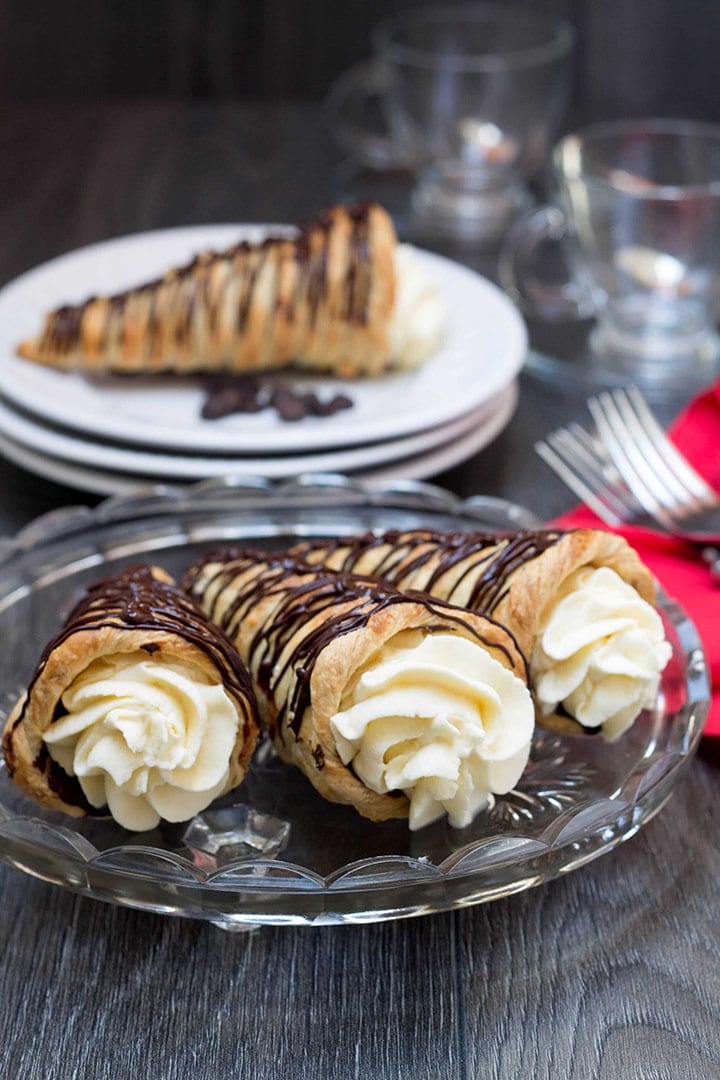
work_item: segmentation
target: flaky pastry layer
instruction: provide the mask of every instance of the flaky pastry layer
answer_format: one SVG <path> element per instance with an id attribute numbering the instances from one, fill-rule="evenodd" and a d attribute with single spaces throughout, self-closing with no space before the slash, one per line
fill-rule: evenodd
<path id="1" fill-rule="evenodd" d="M 155 658 L 162 656 L 201 671 L 210 683 L 222 682 L 236 708 L 239 720 L 236 741 L 229 762 L 229 775 L 225 790 L 229 791 L 243 781 L 259 734 L 257 706 L 247 673 L 232 645 L 173 583 L 171 578 L 160 568 L 134 567 L 115 577 L 98 583 L 74 609 L 60 633 L 46 647 L 27 690 L 16 703 L 6 723 L 3 738 L 3 750 L 8 770 L 17 786 L 41 805 L 80 817 L 92 811 L 76 779 L 66 774 L 50 757 L 42 737 L 62 709 L 61 696 L 95 660 L 144 652 Z"/>
<path id="2" fill-rule="evenodd" d="M 370 580 L 308 568 L 282 556 L 230 548 L 206 556 L 188 570 L 182 582 L 206 613 L 230 635 L 252 675 L 261 712 L 279 755 L 301 769 L 321 795 L 331 801 L 353 805 L 363 816 L 375 820 L 408 816 L 409 802 L 403 793 L 379 793 L 369 790 L 339 756 L 329 722 L 340 710 L 343 696 L 362 668 L 388 643 L 405 629 L 457 634 L 481 645 L 506 668 L 527 683 L 527 663 L 512 635 L 496 622 L 419 594 L 402 594 Z"/>
<path id="3" fill-rule="evenodd" d="M 91 297 L 84 304 L 63 306 L 48 314 L 41 334 L 20 344 L 17 352 L 26 359 L 61 369 L 144 373 L 165 372 L 256 372 L 280 368 L 292 363 L 304 368 L 326 370 L 343 378 L 384 372 L 390 361 L 389 324 L 396 296 L 394 227 L 386 211 L 373 203 L 351 207 L 333 206 L 301 229 L 295 238 L 272 237 L 261 243 L 242 242 L 222 252 L 202 252 L 188 266 L 172 269 L 161 278 L 116 295 Z"/>

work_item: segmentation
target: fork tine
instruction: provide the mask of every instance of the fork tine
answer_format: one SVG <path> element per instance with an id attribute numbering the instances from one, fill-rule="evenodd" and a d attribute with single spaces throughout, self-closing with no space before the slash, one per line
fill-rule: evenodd
<path id="1" fill-rule="evenodd" d="M 631 387 L 627 394 L 621 390 L 602 393 L 586 402 L 596 424 L 596 432 L 589 432 L 576 422 L 552 432 L 534 446 L 538 454 L 599 517 L 613 527 L 627 523 L 657 525 L 670 534 L 678 535 L 695 542 L 704 542 L 717 536 L 720 525 L 720 498 L 684 460 L 667 439 L 637 390 Z"/>
<path id="2" fill-rule="evenodd" d="M 658 499 L 671 511 L 677 510 L 683 507 L 699 511 L 702 504 L 693 492 L 679 479 L 662 454 L 655 438 L 650 436 L 636 414 L 632 404 L 621 391 L 615 391 L 612 396 L 614 405 L 618 415 L 615 421 L 616 433 L 621 434 L 619 425 L 624 424 L 624 434 L 623 443 L 627 455 L 637 457 L 637 468 L 643 475 L 647 484 Z M 661 432 L 660 438 L 665 439 Z"/>
<path id="3" fill-rule="evenodd" d="M 573 423 L 565 429 L 558 429 L 563 441 L 563 454 L 570 465 L 574 467 L 609 504 L 611 509 L 624 523 L 646 516 L 645 510 L 625 481 L 608 455 L 606 449 L 598 439 L 586 432 L 577 423 Z M 577 429 L 583 432 L 584 438 L 577 437 Z"/>
<path id="4" fill-rule="evenodd" d="M 535 442 L 535 450 L 546 463 L 580 499 L 586 505 L 602 520 L 609 525 L 615 527 L 623 524 L 624 519 L 617 516 L 599 494 L 588 486 L 584 481 L 555 450 L 555 449 L 542 440 Z"/>
<path id="5" fill-rule="evenodd" d="M 666 504 L 655 497 L 652 484 L 646 483 L 647 471 L 637 453 L 632 453 L 626 429 L 610 395 L 605 392 L 588 401 L 588 406 L 597 426 L 598 434 L 627 484 L 647 513 L 670 527 L 671 519 L 666 510 Z"/>
<path id="6" fill-rule="evenodd" d="M 598 460 L 602 459 L 609 464 L 611 463 L 603 446 L 596 438 L 576 421 L 571 421 L 566 428 L 567 431 L 572 433 L 591 455 Z"/>
<path id="7" fill-rule="evenodd" d="M 581 440 L 574 429 L 569 428 L 560 428 L 546 437 L 548 442 L 557 455 L 563 459 L 567 468 L 573 471 L 584 485 L 595 493 L 596 497 L 604 501 L 613 515 L 622 521 L 626 521 L 643 511 L 612 465 L 608 465 L 608 459 L 597 452 L 588 450 L 585 440 Z"/>
<path id="8" fill-rule="evenodd" d="M 587 463 L 592 462 L 601 470 L 606 487 L 614 493 L 629 515 L 635 516 L 644 514 L 644 509 L 628 487 L 600 439 L 596 435 L 589 432 L 576 421 L 570 421 L 566 428 L 560 430 L 575 438 L 574 452 L 582 456 Z"/>
<path id="9" fill-rule="evenodd" d="M 570 464 L 578 471 L 584 472 L 588 480 L 592 481 L 593 489 L 601 489 L 607 487 L 603 463 L 578 441 L 574 433 L 567 429 L 561 428 L 546 437 L 551 446 Z"/>
<path id="10" fill-rule="evenodd" d="M 547 436 L 545 441 L 536 445 L 537 452 L 560 476 L 568 486 L 608 524 L 615 525 L 628 522 L 645 516 L 644 510 L 610 461 L 602 445 L 592 437 L 577 423 L 573 422 L 566 428 L 561 427 Z"/>
<path id="11" fill-rule="evenodd" d="M 687 488 L 700 499 L 713 505 L 718 501 L 714 491 L 678 451 L 661 428 L 637 387 L 628 387 L 623 397 L 634 411 L 638 421 L 667 465 Z"/>

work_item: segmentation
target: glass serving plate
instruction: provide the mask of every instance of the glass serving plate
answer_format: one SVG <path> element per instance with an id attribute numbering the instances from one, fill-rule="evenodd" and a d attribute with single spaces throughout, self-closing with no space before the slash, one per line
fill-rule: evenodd
<path id="1" fill-rule="evenodd" d="M 261 924 L 370 922 L 421 914 L 483 902 L 537 885 L 602 855 L 631 836 L 664 805 L 696 749 L 707 709 L 708 685 L 704 658 L 694 626 L 675 603 L 662 597 L 661 608 L 675 653 L 663 676 L 657 702 L 614 744 L 597 735 L 565 736 L 537 731 L 529 764 L 515 791 L 497 799 L 464 830 L 453 830 L 443 820 L 412 834 L 403 821 L 371 823 L 351 809 L 323 801 L 300 772 L 280 762 L 267 745 L 260 747 L 244 785 L 189 823 L 163 826 L 143 835 L 128 833 L 107 817 L 76 819 L 40 808 L 17 791 L 4 769 L 0 770 L 0 858 L 21 870 L 92 897 L 156 912 L 206 919 L 231 930 Z M 203 551 L 229 539 L 280 548 L 301 537 L 336 535 L 376 528 L 515 529 L 539 524 L 529 512 L 502 500 L 478 497 L 463 501 L 439 488 L 415 482 L 368 487 L 339 476 L 311 476 L 284 483 L 211 481 L 182 492 L 159 488 L 107 500 L 94 509 L 73 506 L 34 521 L 13 540 L 0 541 L 0 691 L 6 713 L 27 683 L 42 648 L 87 583 L 136 561 L 156 561 L 177 575 Z"/>

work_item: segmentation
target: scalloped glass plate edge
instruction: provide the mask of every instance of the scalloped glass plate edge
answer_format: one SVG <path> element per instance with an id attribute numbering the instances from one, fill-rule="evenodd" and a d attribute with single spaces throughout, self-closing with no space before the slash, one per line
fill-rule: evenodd
<path id="1" fill-rule="evenodd" d="M 639 766 L 613 798 L 564 804 L 561 782 L 554 803 L 558 811 L 541 834 L 526 835 L 520 830 L 525 804 L 543 792 L 538 785 L 495 807 L 500 832 L 459 847 L 437 866 L 423 857 L 390 854 L 356 859 L 326 875 L 279 859 L 246 859 L 206 871 L 181 854 L 130 844 L 101 851 L 66 824 L 60 826 L 0 809 L 0 859 L 33 876 L 95 898 L 135 908 L 208 920 L 224 928 L 240 930 L 256 925 L 359 923 L 408 917 L 481 903 L 527 889 L 584 865 L 633 836 L 665 804 L 697 749 L 708 704 L 708 682 L 702 650 L 694 626 L 677 603 L 661 598 L 683 665 L 685 701 L 663 751 L 648 746 Z M 388 507 L 453 516 L 461 527 L 519 528 L 539 524 L 532 514 L 516 504 L 481 496 L 464 500 L 436 486 L 420 482 L 368 485 L 336 474 L 300 476 L 290 481 L 270 482 L 261 477 L 240 483 L 231 478 L 201 483 L 186 491 L 153 486 L 126 497 L 108 499 L 93 510 L 84 506 L 62 509 L 32 522 L 13 540 L 0 541 L 0 606 L 19 591 L 12 571 L 31 554 L 47 579 L 63 566 L 64 551 L 96 528 L 152 520 L 180 521 L 186 511 L 221 510 L 254 514 L 279 506 L 348 507 L 371 508 L 380 518 Z"/>
<path id="2" fill-rule="evenodd" d="M 406 881 L 353 883 L 345 889 L 315 881 L 308 875 L 305 888 L 273 887 L 258 874 L 254 882 L 244 875 L 222 887 L 200 888 L 196 879 L 160 881 L 74 859 L 72 865 L 55 866 L 48 852 L 39 853 L 36 846 L 10 841 L 3 833 L 0 859 L 29 875 L 94 899 L 151 912 L 207 920 L 225 930 L 243 930 L 265 925 L 305 925 L 360 924 L 419 916 L 486 903 L 536 887 L 583 866 L 609 852 L 632 837 L 664 807 L 690 761 L 691 753 L 637 804 L 619 803 L 617 817 L 595 830 L 567 841 L 562 845 L 527 854 L 526 858 L 501 860 L 480 871 L 477 866 L 460 875 L 434 875 Z"/>

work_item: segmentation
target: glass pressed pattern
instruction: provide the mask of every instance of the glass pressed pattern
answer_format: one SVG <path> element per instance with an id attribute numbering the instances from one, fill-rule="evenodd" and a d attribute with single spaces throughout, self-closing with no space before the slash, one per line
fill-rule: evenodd
<path id="1" fill-rule="evenodd" d="M 660 606 L 675 653 L 664 674 L 657 701 L 618 741 L 537 731 L 529 765 L 515 790 L 495 800 L 466 830 L 453 830 L 443 820 L 412 834 L 404 821 L 369 823 L 350 808 L 324 802 L 300 772 L 281 762 L 266 744 L 259 749 L 245 783 L 188 824 L 162 825 L 148 834 L 130 834 L 108 818 L 76 819 L 40 808 L 17 791 L 4 769 L 0 770 L 0 858 L 23 871 L 96 898 L 158 912 L 207 919 L 232 930 L 258 924 L 360 922 L 398 918 L 483 902 L 536 885 L 602 855 L 631 836 L 664 805 L 695 752 L 707 710 L 709 691 L 704 657 L 695 629 L 678 605 L 662 596 Z M 479 497 L 463 501 L 437 487 L 413 482 L 369 488 L 340 476 L 308 476 L 284 483 L 211 481 L 183 492 L 153 488 L 129 498 L 109 499 L 93 510 L 76 506 L 40 518 L 0 547 L 0 695 L 7 711 L 25 686 L 42 647 L 87 584 L 130 563 L 155 560 L 176 575 L 202 552 L 229 540 L 281 548 L 302 538 L 388 528 L 515 529 L 539 524 L 527 510 L 501 500 Z"/>

